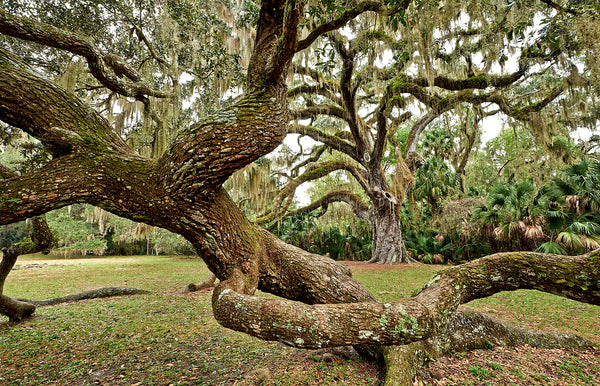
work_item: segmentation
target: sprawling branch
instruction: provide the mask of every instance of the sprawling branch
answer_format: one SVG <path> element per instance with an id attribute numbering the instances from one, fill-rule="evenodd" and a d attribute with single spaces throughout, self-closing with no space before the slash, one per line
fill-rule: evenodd
<path id="1" fill-rule="evenodd" d="M 291 111 L 292 118 L 298 120 L 310 118 L 315 118 L 319 115 L 326 115 L 344 120 L 344 121 L 349 122 L 351 119 L 345 110 L 337 106 L 333 105 L 313 105 L 315 106 L 310 106 L 304 109 Z"/>
<path id="2" fill-rule="evenodd" d="M 427 126 L 431 122 L 443 113 L 452 109 L 461 103 L 468 103 L 478 107 L 483 103 L 493 103 L 497 105 L 502 112 L 509 116 L 518 120 L 526 121 L 530 119 L 532 114 L 540 111 L 561 95 L 567 87 L 566 80 L 552 89 L 540 100 L 523 107 L 513 107 L 510 103 L 502 94 L 495 92 L 476 94 L 468 90 L 463 90 L 445 98 L 426 96 L 426 92 L 415 85 L 411 87 L 405 85 L 403 89 L 408 90 L 415 96 L 419 95 L 418 99 L 432 107 L 421 119 L 412 126 L 407 139 L 407 153 L 411 153 L 416 151 L 416 147 L 421 133 Z"/>
<path id="3" fill-rule="evenodd" d="M 109 211 L 152 224 L 161 217 L 160 213 L 167 206 L 158 206 L 166 204 L 162 193 L 155 194 L 158 188 L 151 177 L 153 170 L 146 162 L 135 157 L 119 157 L 114 155 L 99 155 L 95 157 L 77 154 L 72 154 L 55 159 L 43 167 L 26 174 L 0 181 L 0 224 L 8 224 L 30 218 L 70 204 L 87 202 L 100 206 Z M 154 201 L 157 206 L 146 207 Z M 146 210 L 132 210 L 135 208 Z M 128 165 L 127 169 L 121 166 Z"/>
<path id="4" fill-rule="evenodd" d="M 267 340 L 277 340 L 296 347 L 315 348 L 348 345 L 382 344 L 387 345 L 411 343 L 431 336 L 448 324 L 459 305 L 500 292 L 521 289 L 533 289 L 600 306 L 600 250 L 589 254 L 569 257 L 531 252 L 517 252 L 497 254 L 442 271 L 429 282 L 418 295 L 407 301 L 395 303 L 383 303 L 373 302 L 363 303 L 306 305 L 284 300 L 257 298 L 238 291 L 226 280 L 217 287 L 213 296 L 213 306 L 216 318 L 224 326 Z M 243 310 L 242 315 L 234 310 Z"/>
<path id="5" fill-rule="evenodd" d="M 440 88 L 451 91 L 457 91 L 469 89 L 485 89 L 489 87 L 500 88 L 508 87 L 516 82 L 524 76 L 528 67 L 521 62 L 521 66 L 518 70 L 511 74 L 501 75 L 496 75 L 484 74 L 463 79 L 455 79 L 443 76 L 435 76 L 433 79 L 433 85 Z M 406 77 L 406 81 L 422 87 L 429 87 L 429 79 L 422 77 Z"/>
<path id="6" fill-rule="evenodd" d="M 322 73 L 313 69 L 305 67 L 301 65 L 296 63 L 292 63 L 293 71 L 297 74 L 302 76 L 306 75 L 313 79 L 316 84 L 328 90 L 332 93 L 336 94 L 340 92 L 339 85 L 331 80 L 326 78 Z M 340 101 L 339 105 L 343 104 Z"/>
<path id="7" fill-rule="evenodd" d="M 0 120 L 22 129 L 39 140 L 58 154 L 68 153 L 74 148 L 80 146 L 86 146 L 89 152 L 95 145 L 110 146 L 114 151 L 127 152 L 128 147 L 121 138 L 113 132 L 105 119 L 74 96 L 54 85 L 36 73 L 29 67 L 10 53 L 0 49 L 0 64 L 2 68 L 0 75 Z"/>
<path id="8" fill-rule="evenodd" d="M 576 9 L 568 8 L 564 7 L 557 3 L 551 0 L 541 0 L 541 2 L 546 4 L 550 6 L 552 8 L 557 10 L 558 11 L 568 13 L 573 15 L 577 15 L 580 13 L 575 10 Z"/>
<path id="9" fill-rule="evenodd" d="M 312 148 L 311 155 L 307 158 L 293 167 L 290 174 L 292 177 L 296 177 L 301 169 L 312 163 L 318 162 L 323 154 L 327 149 L 327 145 L 322 145 L 320 146 L 316 146 Z"/>
<path id="10" fill-rule="evenodd" d="M 141 100 L 145 100 L 146 96 L 167 97 L 167 93 L 153 90 L 146 84 L 142 82 L 142 78 L 134 68 L 115 55 L 104 55 L 91 43 L 74 34 L 63 31 L 55 27 L 35 21 L 11 15 L 0 9 L 0 33 L 6 35 L 71 52 L 86 59 L 92 75 L 103 85 L 112 91 L 125 96 L 134 97 Z M 125 82 L 119 78 L 124 75 L 133 82 Z M 112 69 L 112 74 L 108 69 Z"/>
<path id="11" fill-rule="evenodd" d="M 340 105 L 342 104 L 342 99 L 333 92 L 330 87 L 326 87 L 326 84 L 318 85 L 311 85 L 305 84 L 293 88 L 288 91 L 288 97 L 292 98 L 302 94 L 319 95 L 326 97 L 334 103 Z"/>

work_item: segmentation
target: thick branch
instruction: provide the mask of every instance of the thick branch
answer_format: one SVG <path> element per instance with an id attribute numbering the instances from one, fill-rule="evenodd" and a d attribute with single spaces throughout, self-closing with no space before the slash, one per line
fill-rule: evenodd
<path id="1" fill-rule="evenodd" d="M 114 55 L 105 56 L 91 43 L 74 34 L 63 31 L 57 28 L 40 22 L 14 16 L 0 9 L 0 34 L 6 35 L 52 47 L 68 51 L 86 58 L 92 75 L 102 84 L 112 91 L 125 96 L 130 96 L 142 100 L 147 96 L 165 97 L 169 94 L 153 90 L 147 85 L 141 82 L 141 76 L 128 64 Z M 118 78 L 123 75 L 127 76 L 133 82 L 125 82 Z M 113 73 L 107 72 L 107 66 L 112 68 Z"/>
<path id="2" fill-rule="evenodd" d="M 398 12 L 407 8 L 411 1 L 404 0 L 402 3 L 394 7 L 387 9 L 381 2 L 371 1 L 364 1 L 359 3 L 353 8 L 344 11 L 338 18 L 322 24 L 318 26 L 310 32 L 306 38 L 298 42 L 297 51 L 303 50 L 310 46 L 318 37 L 328 32 L 339 29 L 361 14 L 369 11 L 378 12 L 382 12 L 388 15 Z"/>
<path id="3" fill-rule="evenodd" d="M 0 65 L 2 69 L 0 73 L 0 119 L 7 123 L 22 129 L 52 148 L 60 154 L 69 152 L 73 148 L 83 144 L 89 149 L 95 144 L 101 143 L 103 148 L 108 146 L 115 150 L 126 152 L 128 148 L 121 138 L 112 131 L 107 121 L 91 108 L 83 103 L 79 99 L 49 82 L 13 55 L 0 48 Z"/>
<path id="4" fill-rule="evenodd" d="M 303 0 L 286 0 L 283 18 L 282 34 L 279 40 L 276 52 L 273 59 L 274 65 L 273 70 L 271 75 L 271 79 L 278 79 L 286 70 L 296 51 L 298 40 L 298 25 L 301 13 L 302 13 L 305 1 Z"/>
<path id="5" fill-rule="evenodd" d="M 291 124 L 288 128 L 288 133 L 294 133 L 308 136 L 309 137 L 316 141 L 321 142 L 333 149 L 341 152 L 356 160 L 358 159 L 355 146 L 341 138 L 337 136 L 328 134 L 312 126 L 303 125 L 297 124 Z"/>
<path id="6" fill-rule="evenodd" d="M 572 257 L 561 256 L 530 252 L 517 252 L 492 255 L 469 263 L 442 271 L 431 280 L 415 298 L 397 303 L 382 303 L 374 302 L 362 303 L 306 305 L 284 300 L 258 298 L 236 292 L 226 281 L 216 288 L 213 298 L 213 306 L 216 318 L 225 326 L 267 340 L 277 340 L 296 347 L 315 348 L 348 345 L 382 344 L 386 345 L 405 344 L 432 336 L 440 328 L 447 325 L 460 304 L 500 292 L 521 289 L 535 289 L 595 305 L 600 305 L 600 250 L 593 253 Z M 234 310 L 243 310 L 241 314 Z"/>
<path id="7" fill-rule="evenodd" d="M 291 111 L 292 118 L 298 120 L 310 118 L 315 118 L 319 115 L 326 115 L 337 118 L 341 119 L 349 123 L 351 119 L 348 114 L 345 110 L 337 106 L 333 105 L 314 105 L 301 110 L 295 110 Z"/>
<path id="8" fill-rule="evenodd" d="M 31 300 L 23 300 L 25 301 L 39 307 L 79 301 L 83 300 L 121 296 L 125 296 L 150 293 L 150 291 L 136 288 L 126 287 L 105 287 L 87 291 L 81 293 L 39 301 Z"/>
<path id="9" fill-rule="evenodd" d="M 288 91 L 288 97 L 293 98 L 297 96 L 302 94 L 319 95 L 326 97 L 334 103 L 339 105 L 343 104 L 341 98 L 334 93 L 331 89 L 324 84 L 314 85 L 305 84 L 293 88 Z"/>

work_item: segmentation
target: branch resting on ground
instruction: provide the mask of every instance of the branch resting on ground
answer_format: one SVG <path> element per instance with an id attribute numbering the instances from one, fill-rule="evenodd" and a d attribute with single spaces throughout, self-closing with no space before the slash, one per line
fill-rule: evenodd
<path id="1" fill-rule="evenodd" d="M 237 285 L 228 279 L 220 283 L 213 294 L 213 306 L 215 317 L 223 326 L 267 340 L 277 340 L 295 347 L 308 348 L 317 348 L 347 345 L 392 345 L 407 344 L 434 336 L 446 326 L 458 307 L 462 304 L 500 292 L 521 289 L 534 289 L 591 304 L 600 305 L 600 250 L 593 253 L 572 257 L 561 256 L 530 252 L 520 252 L 496 254 L 462 265 L 447 269 L 434 276 L 418 295 L 409 300 L 395 303 L 368 302 L 364 303 L 328 304 L 308 305 L 285 300 L 259 298 L 235 291 Z"/>

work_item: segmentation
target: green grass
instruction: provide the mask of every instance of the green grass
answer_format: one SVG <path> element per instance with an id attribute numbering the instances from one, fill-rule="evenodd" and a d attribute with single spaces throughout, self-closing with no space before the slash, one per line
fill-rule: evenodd
<path id="1" fill-rule="evenodd" d="M 17 269 L 9 275 L 5 288 L 5 295 L 33 299 L 44 299 L 106 286 L 128 286 L 151 290 L 150 294 L 108 299 L 99 299 L 39 308 L 32 319 L 15 326 L 7 325 L 6 318 L 0 317 L 0 385 L 93 384 L 98 381 L 105 384 L 150 385 L 178 384 L 219 385 L 224 384 L 251 385 L 254 381 L 247 375 L 254 370 L 268 368 L 272 377 L 266 384 L 281 385 L 378 385 L 379 368 L 369 363 L 343 360 L 328 362 L 318 360 L 318 356 L 273 342 L 266 342 L 222 328 L 212 317 L 210 293 L 180 294 L 187 283 L 202 281 L 209 272 L 200 260 L 180 257 L 134 257 L 65 259 L 36 256 L 19 258 L 18 265 L 42 264 L 41 268 Z M 496 315 L 519 323 L 523 320 L 532 327 L 557 326 L 564 330 L 579 333 L 599 342 L 600 321 L 598 307 L 583 305 L 529 291 L 519 291 L 475 303 L 472 307 L 495 311 Z M 383 301 L 392 301 L 407 298 L 424 284 L 440 268 L 432 266 L 371 267 L 356 265 L 352 269 L 355 277 Z M 578 378 L 577 363 L 566 361 L 562 370 Z M 573 317 L 567 318 L 565 313 L 574 312 Z"/>

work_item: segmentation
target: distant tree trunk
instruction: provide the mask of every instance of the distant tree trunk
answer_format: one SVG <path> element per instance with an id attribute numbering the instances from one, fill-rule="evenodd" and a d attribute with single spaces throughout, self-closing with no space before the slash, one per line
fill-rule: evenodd
<path id="1" fill-rule="evenodd" d="M 417 261 L 408 255 L 402 236 L 400 214 L 399 210 L 408 189 L 414 178 L 414 171 L 410 170 L 403 160 L 399 159 L 394 178 L 394 185 L 393 190 L 388 184 L 380 167 L 370 169 L 373 177 L 370 181 L 372 186 L 369 196 L 372 203 L 369 212 L 369 220 L 371 224 L 373 233 L 372 258 L 367 262 L 386 264 L 410 263 Z"/>
<path id="2" fill-rule="evenodd" d="M 397 207 L 393 202 L 388 202 L 378 208 L 371 208 L 376 213 L 372 216 L 371 223 L 373 235 L 372 254 L 372 258 L 367 262 L 371 263 L 392 264 L 416 262 L 408 254 L 403 241 L 401 229 L 401 221 Z"/>

